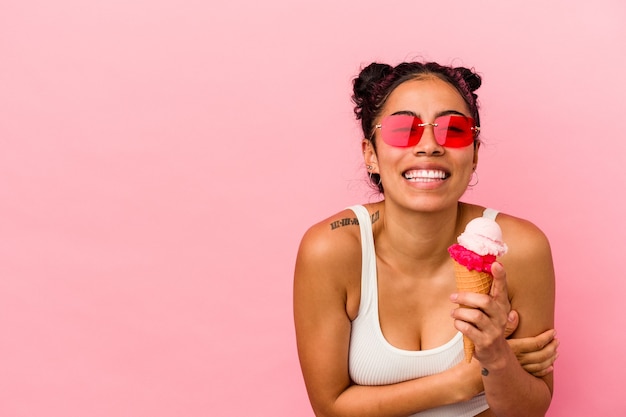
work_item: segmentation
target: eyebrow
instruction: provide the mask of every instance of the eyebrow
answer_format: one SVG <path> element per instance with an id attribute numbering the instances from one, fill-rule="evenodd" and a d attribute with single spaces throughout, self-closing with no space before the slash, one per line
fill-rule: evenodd
<path id="1" fill-rule="evenodd" d="M 447 110 L 440 112 L 435 115 L 435 118 L 443 116 L 452 115 L 458 115 L 466 118 L 469 117 L 462 113 L 458 111 L 454 110 Z M 415 112 L 407 110 L 403 110 L 395 112 L 391 115 L 406 115 L 410 116 L 419 117 Z"/>

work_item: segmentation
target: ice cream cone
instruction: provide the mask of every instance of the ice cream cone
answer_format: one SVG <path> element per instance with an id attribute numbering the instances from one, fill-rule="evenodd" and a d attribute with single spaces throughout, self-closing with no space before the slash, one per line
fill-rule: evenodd
<path id="1" fill-rule="evenodd" d="M 491 288 L 493 277 L 490 273 L 477 271 L 468 269 L 464 266 L 455 261 L 454 262 L 454 266 L 457 289 L 460 292 L 471 292 L 483 294 L 488 294 Z M 474 344 L 470 339 L 465 336 L 463 336 L 464 349 L 466 362 L 470 363 L 474 352 Z M 472 308 L 467 306 L 461 305 L 461 307 Z"/>

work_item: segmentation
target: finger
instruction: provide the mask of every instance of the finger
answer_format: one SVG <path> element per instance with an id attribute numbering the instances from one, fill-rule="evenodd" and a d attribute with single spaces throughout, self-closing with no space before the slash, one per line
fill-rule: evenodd
<path id="1" fill-rule="evenodd" d="M 541 350 L 554 340 L 556 333 L 554 329 L 551 329 L 544 332 L 537 336 L 525 338 L 515 339 L 516 348 L 515 351 L 519 353 L 527 353 L 539 351 Z"/>
<path id="2" fill-rule="evenodd" d="M 554 365 L 553 367 L 552 365 L 538 371 L 533 372 L 526 369 L 526 371 L 536 377 L 542 377 L 547 375 L 554 371 Z"/>
<path id="3" fill-rule="evenodd" d="M 459 306 L 471 308 L 477 308 L 481 309 L 487 305 L 491 299 L 490 295 L 471 292 L 460 292 L 451 294 L 450 299 L 453 303 L 459 304 Z"/>
<path id="4" fill-rule="evenodd" d="M 541 362 L 529 363 L 525 364 L 521 364 L 524 370 L 536 376 L 542 376 L 546 375 L 554 370 L 554 364 L 559 355 L 557 354 Z"/>
<path id="5" fill-rule="evenodd" d="M 478 345 L 482 341 L 490 339 L 504 338 L 502 331 L 504 327 L 504 316 L 500 319 L 494 319 L 490 317 L 482 310 L 478 308 L 469 308 L 462 306 L 455 309 L 451 313 L 455 327 Z M 482 297 L 489 297 L 483 294 Z"/>
<path id="6" fill-rule="evenodd" d="M 484 313 L 482 313 L 479 309 L 473 308 L 460 307 L 453 310 L 451 315 L 455 322 L 455 326 L 467 336 L 471 336 L 467 333 L 474 331 L 480 331 L 480 325 L 485 319 Z"/>
<path id="7" fill-rule="evenodd" d="M 539 364 L 543 367 L 553 364 L 558 356 L 557 348 L 559 344 L 556 338 L 543 348 L 541 350 L 528 353 L 520 353 L 514 345 L 509 340 L 509 344 L 517 357 L 519 362 L 522 366 L 534 364 Z"/>
<path id="8" fill-rule="evenodd" d="M 452 315 L 456 319 L 467 322 L 480 331 L 488 331 L 492 337 L 504 337 L 504 330 L 507 324 L 507 312 L 503 311 L 494 301 L 490 295 L 466 292 L 462 292 L 457 294 L 453 294 L 451 298 L 452 301 L 459 304 L 459 308 L 453 310 Z"/>
<path id="9" fill-rule="evenodd" d="M 506 273 L 502 265 L 498 262 L 494 262 L 491 268 L 491 272 L 493 276 L 493 282 L 491 290 L 491 294 L 496 301 L 500 304 L 504 306 L 508 306 L 509 304 L 508 291 L 506 279 Z"/>
<path id="10" fill-rule="evenodd" d="M 505 337 L 507 337 L 511 335 L 517 328 L 519 324 L 519 315 L 516 310 L 511 310 L 508 315 L 507 318 L 507 322 L 505 328 Z"/>
<path id="11" fill-rule="evenodd" d="M 536 377 L 541 377 L 545 376 L 554 371 L 554 367 L 552 366 L 549 367 L 541 371 L 535 372 L 531 372 L 532 375 Z"/>
<path id="12" fill-rule="evenodd" d="M 491 295 L 495 305 L 497 305 L 500 310 L 508 314 L 511 310 L 511 306 L 508 294 L 508 289 L 504 267 L 500 263 L 496 262 L 492 265 L 491 271 L 493 275 L 493 282 L 491 290 Z M 504 329 L 506 336 L 510 335 L 517 328 L 517 324 L 515 327 L 509 326 L 508 321 L 503 323 L 508 327 Z M 519 319 L 519 317 L 514 317 L 513 319 Z"/>

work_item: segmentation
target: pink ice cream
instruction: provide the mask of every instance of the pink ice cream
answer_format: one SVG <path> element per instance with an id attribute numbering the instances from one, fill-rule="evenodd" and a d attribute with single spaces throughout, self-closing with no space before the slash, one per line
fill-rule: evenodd
<path id="1" fill-rule="evenodd" d="M 458 243 L 451 246 L 448 250 L 453 259 L 470 270 L 491 273 L 491 266 L 498 256 L 503 255 L 508 250 L 507 246 L 502 240 L 502 232 L 499 226 L 495 221 L 485 217 L 480 217 L 472 220 L 467 224 L 465 230 L 457 239 Z"/>

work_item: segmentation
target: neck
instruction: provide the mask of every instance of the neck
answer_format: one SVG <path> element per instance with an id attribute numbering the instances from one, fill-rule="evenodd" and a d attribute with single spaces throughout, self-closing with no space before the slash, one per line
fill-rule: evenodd
<path id="1" fill-rule="evenodd" d="M 383 227 L 378 238 L 377 247 L 377 253 L 386 258 L 392 256 L 395 260 L 414 264 L 418 261 L 422 270 L 440 267 L 443 262 L 447 262 L 449 257 L 447 248 L 456 241 L 456 238 L 460 232 L 463 209 L 463 204 L 459 203 L 447 210 L 434 212 L 417 212 L 411 211 L 391 205 L 386 205 L 384 217 Z"/>

